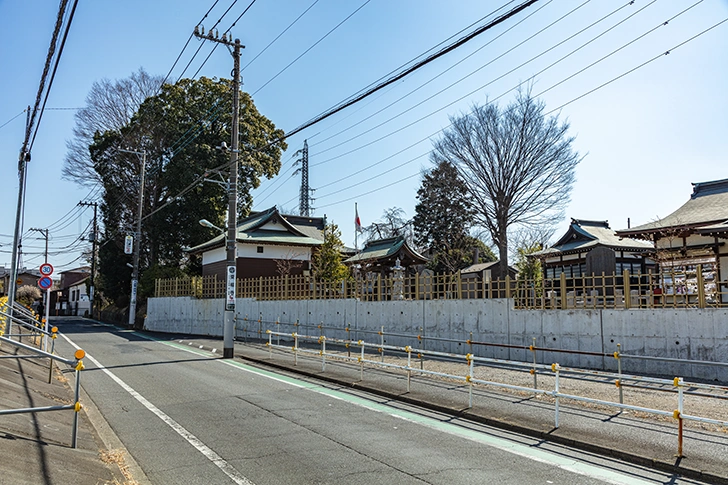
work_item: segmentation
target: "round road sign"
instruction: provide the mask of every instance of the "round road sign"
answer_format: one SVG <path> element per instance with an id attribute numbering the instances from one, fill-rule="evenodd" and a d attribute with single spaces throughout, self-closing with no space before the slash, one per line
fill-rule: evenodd
<path id="1" fill-rule="evenodd" d="M 38 281 L 38 286 L 43 289 L 46 290 L 51 288 L 53 283 L 51 278 L 47 276 L 42 276 Z"/>
<path id="2" fill-rule="evenodd" d="M 42 275 L 46 276 L 50 276 L 53 272 L 54 269 L 52 265 L 48 263 L 45 263 L 40 266 L 39 270 Z"/>

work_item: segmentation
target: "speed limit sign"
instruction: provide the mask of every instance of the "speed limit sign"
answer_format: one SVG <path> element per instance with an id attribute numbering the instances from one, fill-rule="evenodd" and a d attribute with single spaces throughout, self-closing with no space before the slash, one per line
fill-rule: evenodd
<path id="1" fill-rule="evenodd" d="M 54 269 L 52 265 L 48 263 L 45 263 L 40 266 L 39 270 L 41 274 L 45 276 L 49 276 L 53 273 Z"/>

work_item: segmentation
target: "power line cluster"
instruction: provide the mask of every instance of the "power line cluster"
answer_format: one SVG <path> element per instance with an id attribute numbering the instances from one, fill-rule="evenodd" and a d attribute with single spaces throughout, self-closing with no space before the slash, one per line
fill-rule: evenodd
<path id="1" fill-rule="evenodd" d="M 492 103 L 558 69 L 557 81 L 535 93 L 537 97 L 565 84 L 608 59 L 612 59 L 634 44 L 677 21 L 686 13 L 701 4 L 701 0 L 666 18 L 658 25 L 646 26 L 640 15 L 657 2 L 626 1 L 616 5 L 610 12 L 585 24 L 569 20 L 578 12 L 587 11 L 588 0 L 574 6 L 567 12 L 542 26 L 534 28 L 549 9 L 558 8 L 559 2 L 545 1 L 536 6 L 537 0 L 524 1 L 514 6 L 513 0 L 500 7 L 338 103 L 288 132 L 285 137 L 305 136 L 313 141 L 310 166 L 314 175 L 316 167 L 333 162 L 342 168 L 339 178 L 314 186 L 315 190 L 330 189 L 327 193 L 317 192 L 319 210 L 360 198 L 419 176 L 420 170 L 414 169 L 404 176 L 391 180 L 402 169 L 425 161 L 430 151 L 430 141 L 445 129 L 447 125 L 412 142 L 402 136 L 406 130 L 419 129 L 423 122 L 441 113 L 455 109 L 499 82 L 518 77 L 511 87 L 487 99 Z M 548 114 L 555 113 L 566 106 L 649 64 L 728 21 L 724 19 L 710 25 L 686 39 L 678 39 L 645 59 L 622 58 L 620 62 L 630 66 L 597 83 L 590 89 L 576 94 Z M 294 157 L 288 157 L 278 178 L 263 186 L 256 194 L 256 209 L 272 198 L 286 205 L 300 198 L 300 191 L 289 189 Z M 572 72 L 565 72 L 563 62 L 585 52 L 586 48 L 604 40 L 609 33 L 624 25 L 641 34 L 629 39 L 612 40 L 612 49 L 600 57 L 596 56 Z M 310 45 L 301 47 L 282 68 L 264 82 L 259 83 L 253 94 L 260 92 L 319 46 L 337 29 L 345 29 L 346 22 L 370 3 L 366 0 Z M 191 55 L 187 54 L 193 34 L 191 34 L 162 83 L 170 79 L 176 67 L 188 55 L 186 64 L 177 77 L 179 81 L 197 61 L 196 77 L 208 62 L 218 44 L 214 44 L 200 63 L 197 59 L 206 44 L 201 43 Z M 173 156 L 195 140 L 203 128 L 221 115 L 218 100 L 199 121 L 169 147 Z M 454 81 L 430 94 L 424 89 L 459 66 L 465 67 L 466 60 L 477 65 Z M 319 0 L 314 0 L 265 47 L 242 68 L 248 68 L 318 4 Z M 395 137 L 403 140 L 390 155 L 373 157 L 366 154 L 370 150 Z M 438 69 L 430 69 L 426 79 L 415 86 L 413 73 L 439 59 Z M 217 30 L 237 5 L 233 0 L 211 28 Z M 228 33 L 256 2 L 251 0 L 223 33 Z M 455 54 L 462 45 L 481 42 L 474 50 L 460 57 Z M 204 176 L 169 199 L 174 201 L 196 187 Z M 571 45 L 571 50 L 550 62 L 547 56 Z M 197 25 L 202 24 L 218 6 L 219 0 L 215 0 Z M 533 50 L 536 45 L 540 52 L 523 61 L 522 50 Z M 318 135 L 343 124 L 339 130 L 323 139 L 315 139 Z M 60 227 L 75 216 L 68 214 L 55 223 Z M 479 82 L 474 90 L 461 87 L 477 78 Z M 558 41 L 543 42 L 544 33 L 559 37 Z M 418 110 L 423 113 L 412 120 L 404 117 Z M 490 30 L 502 24 L 503 29 L 488 37 Z M 419 146 L 421 151 L 415 155 L 405 153 Z M 496 40 L 508 45 L 505 49 L 499 49 Z M 398 92 L 402 93 L 392 101 L 385 100 Z M 581 39 L 588 31 L 593 35 L 587 40 Z M 536 61 L 548 62 L 546 66 L 538 67 Z M 365 181 L 368 186 L 353 194 Z M 225 169 L 227 163 L 209 170 Z M 516 28 L 529 21 L 528 28 Z M 368 106 L 374 107 L 374 112 L 366 113 Z M 0 127 L 20 116 L 22 112 Z M 156 210 L 164 210 L 166 204 Z"/>

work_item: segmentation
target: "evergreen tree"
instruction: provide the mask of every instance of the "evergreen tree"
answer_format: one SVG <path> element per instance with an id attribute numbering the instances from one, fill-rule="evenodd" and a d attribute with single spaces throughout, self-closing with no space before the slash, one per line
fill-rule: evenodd
<path id="1" fill-rule="evenodd" d="M 341 233 L 337 225 L 332 223 L 325 226 L 324 231 L 324 242 L 315 252 L 312 259 L 312 271 L 315 278 L 321 280 L 329 282 L 335 282 L 344 280 L 349 278 L 350 274 L 348 267 L 342 263 L 342 259 L 341 252 L 344 247 L 341 237 Z"/>
<path id="2" fill-rule="evenodd" d="M 416 244 L 431 256 L 430 268 L 436 271 L 444 271 L 453 272 L 472 263 L 474 249 L 478 247 L 482 256 L 481 261 L 492 261 L 493 253 L 482 242 L 469 235 L 473 220 L 474 209 L 469 199 L 466 187 L 454 166 L 444 159 L 438 163 L 433 169 L 424 175 L 422 185 L 417 193 L 418 203 L 415 208 L 415 215 L 413 219 Z"/>

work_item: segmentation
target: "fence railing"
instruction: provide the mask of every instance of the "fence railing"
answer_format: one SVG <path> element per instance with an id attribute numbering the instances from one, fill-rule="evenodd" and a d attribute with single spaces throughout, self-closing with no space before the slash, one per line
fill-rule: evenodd
<path id="1" fill-rule="evenodd" d="M 704 279 L 699 264 L 695 274 L 675 273 L 655 273 L 635 274 L 625 271 L 621 274 L 606 274 L 570 277 L 563 273 L 556 279 L 532 279 L 518 278 L 490 279 L 463 277 L 460 273 L 385 277 L 381 275 L 332 282 L 301 275 L 292 275 L 239 279 L 236 286 L 237 297 L 261 300 L 287 300 L 356 299 L 362 301 L 445 300 L 504 298 L 513 299 L 515 309 L 693 308 L 728 307 L 728 281 L 723 282 Z M 155 282 L 155 297 L 170 297 L 223 298 L 225 294 L 225 281 L 215 275 L 198 277 L 159 279 Z"/>
<path id="2" fill-rule="evenodd" d="M 478 357 L 470 353 L 465 354 L 434 351 L 416 347 L 387 345 L 382 342 L 333 338 L 325 335 L 308 335 L 295 332 L 285 333 L 268 329 L 266 344 L 271 351 L 275 348 L 294 353 L 294 366 L 298 363 L 298 355 L 306 353 L 320 356 L 322 371 L 325 371 L 327 361 L 341 360 L 355 362 L 360 365 L 360 379 L 364 381 L 365 365 L 399 370 L 407 374 L 406 389 L 410 393 L 412 374 L 458 380 L 468 387 L 469 398 L 468 407 L 473 408 L 474 386 L 486 386 L 544 395 L 554 399 L 554 428 L 560 427 L 560 400 L 565 399 L 615 408 L 619 410 L 629 410 L 676 419 L 678 428 L 677 457 L 683 457 L 683 422 L 690 421 L 716 425 L 728 430 L 728 420 L 685 413 L 685 397 L 691 393 L 705 398 L 726 399 L 724 387 L 698 383 L 688 383 L 682 378 L 664 379 L 622 374 L 621 370 L 617 373 L 598 372 L 583 369 L 562 367 L 558 363 L 542 364 Z M 675 394 L 675 406 L 669 411 L 625 403 L 622 387 L 644 387 L 645 383 L 655 385 Z M 560 388 L 560 377 L 588 378 L 596 375 L 599 379 L 594 381 L 618 389 L 619 401 L 597 398 L 562 392 Z M 531 373 L 534 377 L 533 387 L 477 378 L 475 371 L 476 366 L 507 368 L 517 372 Z M 413 366 L 413 357 L 422 363 L 422 359 L 445 360 L 456 364 L 451 371 L 435 371 Z M 553 376 L 553 387 L 547 388 L 537 385 L 536 374 Z M 402 356 L 401 362 L 370 358 L 372 354 L 379 354 L 383 357 L 385 351 Z M 359 347 L 360 352 L 338 352 L 327 350 L 327 343 L 347 348 Z M 280 340 L 274 341 L 273 336 L 293 340 L 293 345 L 280 345 Z M 615 352 L 614 356 L 619 361 L 620 355 Z M 699 394 L 694 390 L 705 391 Z"/>
<path id="3" fill-rule="evenodd" d="M 75 371 L 74 404 L 69 404 L 26 408 L 0 409 L 0 416 L 14 414 L 69 410 L 73 410 L 74 414 L 71 435 L 71 448 L 77 448 L 78 415 L 82 407 L 80 400 L 80 372 L 84 367 L 82 360 L 85 356 L 85 352 L 79 348 L 75 353 L 73 359 L 65 358 L 54 353 L 54 345 L 49 352 L 20 341 L 23 337 L 36 337 L 40 336 L 51 337 L 53 344 L 55 343 L 57 328 L 53 327 L 50 333 L 42 329 L 30 327 L 20 319 L 7 313 L 0 311 L 0 316 L 16 324 L 18 334 L 10 334 L 0 335 L 0 343 L 4 343 L 26 351 L 26 354 L 14 354 L 2 356 L 6 358 L 20 359 L 29 358 L 48 358 L 50 367 L 49 376 L 49 384 L 51 380 L 53 360 L 62 362 L 72 367 Z M 19 341 L 14 341 L 11 337 L 16 337 Z M 23 334 L 23 329 L 30 333 Z"/>

